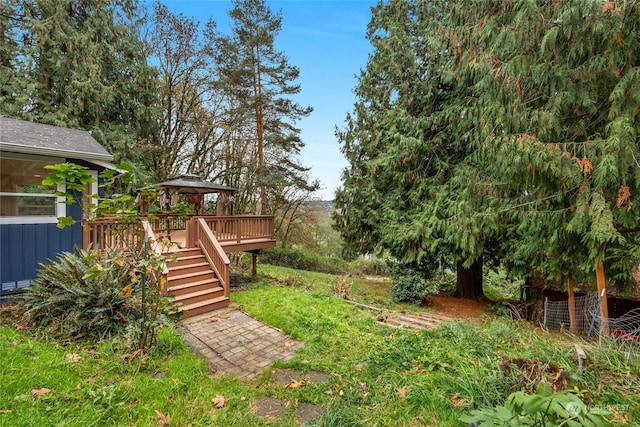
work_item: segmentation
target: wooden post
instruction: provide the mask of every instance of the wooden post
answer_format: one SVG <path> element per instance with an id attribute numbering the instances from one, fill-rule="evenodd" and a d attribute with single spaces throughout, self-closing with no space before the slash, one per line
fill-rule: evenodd
<path id="1" fill-rule="evenodd" d="M 257 256 L 256 252 L 252 252 L 252 279 L 256 277 L 257 273 Z"/>
<path id="2" fill-rule="evenodd" d="M 570 323 L 571 333 L 577 334 L 577 327 L 575 306 L 574 287 L 574 282 L 572 278 L 569 278 L 567 282 L 568 292 L 568 300 Z"/>
<path id="3" fill-rule="evenodd" d="M 596 268 L 596 279 L 598 291 L 598 294 L 602 296 L 600 307 L 600 314 L 603 321 L 601 333 L 608 333 L 608 310 L 606 288 L 604 269 L 603 264 L 600 262 Z"/>

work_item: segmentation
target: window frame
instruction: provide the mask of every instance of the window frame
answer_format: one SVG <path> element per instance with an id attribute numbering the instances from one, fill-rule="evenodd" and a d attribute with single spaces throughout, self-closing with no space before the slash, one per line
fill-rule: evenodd
<path id="1" fill-rule="evenodd" d="M 0 216 L 0 225 L 9 224 L 58 224 L 58 218 L 66 216 L 66 209 L 65 198 L 51 194 L 33 193 L 28 193 L 29 196 L 46 197 L 51 197 L 56 199 L 55 206 L 55 215 L 33 215 L 11 216 Z M 45 156 L 0 151 L 0 157 L 10 159 L 30 161 L 44 162 L 51 165 L 65 162 L 66 159 L 57 157 Z M 9 192 L 4 192 L 0 191 L 0 196 L 18 197 L 27 193 Z M 56 191 L 63 192 L 66 190 L 66 186 L 63 184 L 57 186 Z"/>

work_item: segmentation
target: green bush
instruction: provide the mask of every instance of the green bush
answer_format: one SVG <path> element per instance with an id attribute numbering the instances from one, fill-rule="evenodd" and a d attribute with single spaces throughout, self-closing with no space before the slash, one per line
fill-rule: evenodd
<path id="1" fill-rule="evenodd" d="M 264 251 L 262 257 L 262 262 L 268 264 L 286 267 L 294 269 L 318 272 L 332 274 L 343 274 L 347 269 L 347 263 L 343 259 L 336 257 L 329 257 L 313 253 L 309 250 L 276 247 Z"/>
<path id="2" fill-rule="evenodd" d="M 541 383 L 536 393 L 531 395 L 520 391 L 512 393 L 506 400 L 504 404 L 493 408 L 488 408 L 471 411 L 471 415 L 461 416 L 461 421 L 471 423 L 478 423 L 483 426 L 491 427 L 516 426 L 591 426 L 595 427 L 607 425 L 602 417 L 610 412 L 597 408 L 588 408 L 579 397 L 568 392 L 553 393 L 552 385 Z"/>
<path id="3" fill-rule="evenodd" d="M 353 275 L 358 277 L 371 276 L 388 276 L 389 274 L 387 263 L 384 259 L 374 257 L 366 259 L 362 257 L 360 257 L 348 263 L 348 268 Z"/>
<path id="4" fill-rule="evenodd" d="M 420 271 L 416 270 L 404 265 L 393 263 L 389 265 L 392 278 L 391 293 L 392 300 L 396 302 L 409 302 L 415 304 L 419 304 L 426 300 L 429 294 L 436 294 L 440 291 L 436 282 L 429 281 L 425 274 Z"/>
<path id="5" fill-rule="evenodd" d="M 369 259 L 359 258 L 349 262 L 340 257 L 323 255 L 315 252 L 309 249 L 295 248 L 286 248 L 276 247 L 264 251 L 261 260 L 262 262 L 267 264 L 301 270 L 340 275 L 347 273 L 360 277 L 374 275 L 388 275 L 386 263 L 383 259 L 373 258 Z"/>
<path id="6" fill-rule="evenodd" d="M 66 338 L 82 335 L 87 336 L 121 335 L 125 333 L 130 321 L 141 316 L 139 301 L 134 270 L 125 256 L 114 251 L 108 251 L 103 255 L 96 251 L 85 251 L 77 248 L 74 253 L 64 252 L 59 255 L 57 262 L 50 261 L 42 264 L 37 277 L 33 280 L 32 286 L 21 292 L 19 296 L 26 305 L 25 320 L 35 326 L 45 328 L 49 333 Z"/>

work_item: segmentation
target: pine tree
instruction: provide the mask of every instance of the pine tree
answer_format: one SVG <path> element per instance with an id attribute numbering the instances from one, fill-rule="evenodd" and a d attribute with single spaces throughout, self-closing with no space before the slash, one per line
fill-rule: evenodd
<path id="1" fill-rule="evenodd" d="M 232 19 L 232 34 L 228 36 L 217 34 L 213 37 L 220 84 L 237 102 L 236 116 L 249 118 L 254 128 L 254 141 L 257 153 L 257 183 L 260 190 L 258 214 L 267 214 L 267 198 L 269 190 L 276 191 L 286 185 L 301 185 L 311 191 L 318 186 L 314 183 L 308 183 L 305 177 L 306 168 L 298 163 L 297 156 L 304 145 L 300 137 L 300 129 L 295 126 L 296 121 L 309 115 L 312 107 L 303 107 L 291 100 L 290 96 L 300 92 L 300 86 L 294 83 L 299 75 L 299 68 L 290 65 L 284 54 L 275 49 L 274 41 L 281 29 L 282 17 L 281 11 L 274 14 L 266 5 L 265 0 L 235 0 L 229 14 Z"/>

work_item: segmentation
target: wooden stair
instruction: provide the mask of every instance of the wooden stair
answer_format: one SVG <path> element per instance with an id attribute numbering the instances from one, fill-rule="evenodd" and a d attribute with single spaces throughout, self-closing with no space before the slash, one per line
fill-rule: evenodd
<path id="1" fill-rule="evenodd" d="M 394 313 L 384 318 L 381 323 L 398 328 L 415 329 L 430 329 L 436 327 L 445 322 L 452 321 L 452 318 L 431 313 L 417 312 L 409 312 L 407 313 Z"/>
<path id="2" fill-rule="evenodd" d="M 170 254 L 177 257 L 175 261 L 168 260 L 167 265 L 168 270 L 167 279 L 167 294 L 174 297 L 174 303 L 178 311 L 182 312 L 181 319 L 192 317 L 197 315 L 227 307 L 230 299 L 224 295 L 224 290 L 207 261 L 200 248 L 191 248 L 177 251 Z"/>

